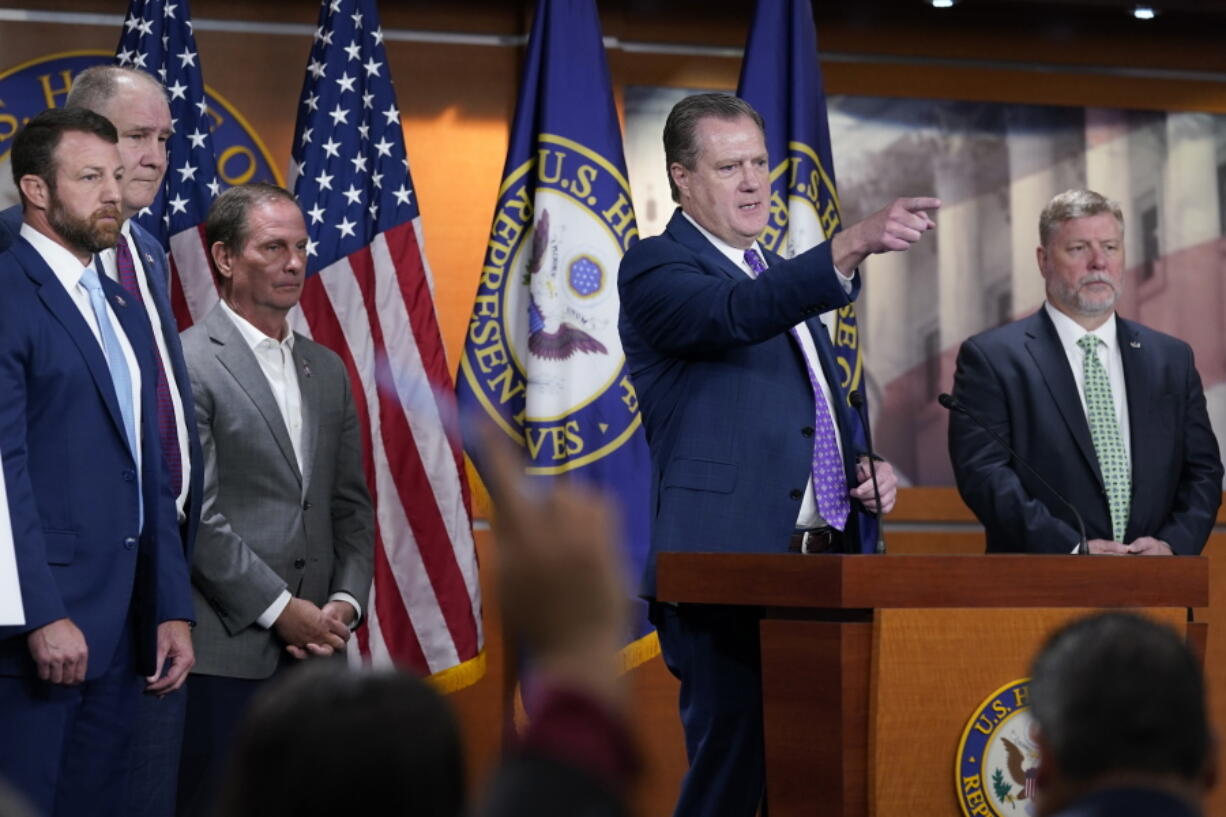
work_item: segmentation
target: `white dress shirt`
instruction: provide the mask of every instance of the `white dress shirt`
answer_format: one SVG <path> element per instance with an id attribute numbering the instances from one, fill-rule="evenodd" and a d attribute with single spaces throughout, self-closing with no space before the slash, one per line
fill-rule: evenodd
<path id="1" fill-rule="evenodd" d="M 303 417 L 301 391 L 293 358 L 294 335 L 287 323 L 283 332 L 285 339 L 278 341 L 267 335 L 233 310 L 223 298 L 220 303 L 223 310 L 234 324 L 257 360 L 271 390 L 290 438 L 293 452 L 305 481 L 305 472 L 302 448 Z M 284 589 L 277 599 L 256 619 L 259 626 L 270 629 L 292 599 L 291 593 Z M 347 602 L 352 606 L 356 614 L 350 626 L 355 627 L 361 618 L 361 606 L 351 594 L 339 591 L 330 595 L 329 600 Z"/>
<path id="2" fill-rule="evenodd" d="M 181 525 L 186 519 L 186 503 L 189 487 L 189 477 L 191 465 L 189 443 L 183 403 L 167 347 L 167 341 L 162 330 L 161 318 L 146 279 L 147 272 L 138 245 L 131 237 L 131 220 L 125 220 L 120 240 L 126 240 L 137 273 L 136 277 L 145 309 L 149 319 L 157 350 L 167 381 L 172 404 L 180 455 L 182 479 L 176 498 L 177 519 Z M 104 268 L 105 274 L 115 282 L 119 281 L 115 249 L 108 249 L 97 254 Z"/>
<path id="3" fill-rule="evenodd" d="M 1116 318 L 1114 312 L 1098 329 L 1088 332 L 1069 316 L 1045 302 L 1044 306 L 1055 327 L 1074 377 L 1083 412 L 1088 417 L 1085 390 L 1084 364 L 1085 354 L 1078 342 L 1085 334 L 1093 334 L 1103 342 L 1097 348 L 1097 354 L 1108 375 L 1116 417 L 1126 458 L 1131 462 L 1131 449 L 1130 428 L 1121 350 L 1119 346 Z"/>
<path id="4" fill-rule="evenodd" d="M 103 349 L 102 339 L 87 290 L 79 283 L 84 270 L 92 266 L 94 262 L 84 265 L 67 249 L 25 223 L 20 227 L 20 235 L 31 244 L 51 270 L 77 308 L 99 344 L 99 348 Z M 139 442 L 142 427 L 141 404 L 141 370 L 131 344 L 108 299 L 107 310 L 130 374 L 134 425 Z M 139 483 L 141 476 L 141 448 L 139 444 L 133 454 Z"/>
<path id="5" fill-rule="evenodd" d="M 826 401 L 835 432 L 835 439 L 841 459 L 843 455 L 841 438 L 831 388 L 821 364 L 815 341 L 807 324 L 802 322 L 794 326 L 802 354 L 809 368 L 814 374 Z M 746 250 L 731 246 L 707 230 L 682 210 L 684 215 L 710 243 L 748 276 L 756 277 L 743 256 Z M 796 529 L 806 530 L 825 526 L 825 522 L 819 515 L 815 497 L 812 474 L 810 474 L 796 523 Z M 835 271 L 845 291 L 850 292 L 854 282 L 853 278 L 846 277 L 836 267 Z M 755 241 L 753 247 L 767 264 L 766 256 L 761 246 Z M 850 484 L 848 489 L 856 487 Z"/>
<path id="6" fill-rule="evenodd" d="M 305 473 L 302 451 L 302 405 L 301 392 L 293 359 L 294 333 L 286 326 L 283 339 L 278 341 L 267 335 L 233 310 L 223 299 L 220 306 L 235 325 L 257 360 L 271 390 L 288 433 L 300 473 Z"/>

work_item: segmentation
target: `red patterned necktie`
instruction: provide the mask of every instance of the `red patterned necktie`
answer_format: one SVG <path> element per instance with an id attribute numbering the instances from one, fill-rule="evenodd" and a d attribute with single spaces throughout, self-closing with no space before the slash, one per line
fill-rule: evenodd
<path id="1" fill-rule="evenodd" d="M 839 453 L 834 424 L 830 409 L 815 371 L 806 357 L 805 362 L 815 402 L 815 430 L 812 463 L 812 475 L 815 499 L 819 514 L 827 525 L 844 531 L 850 512 L 850 498 L 843 463 Z M 744 251 L 745 260 L 756 278 L 769 269 L 755 248 Z M 790 331 L 803 351 L 797 328 L 793 327 Z"/>
<path id="2" fill-rule="evenodd" d="M 159 351 L 155 356 L 157 363 L 156 398 L 158 429 L 164 457 L 169 470 L 172 492 L 177 497 L 182 489 L 182 461 L 172 399 L 162 357 Z M 137 278 L 135 266 L 130 250 L 127 237 L 121 236 L 116 246 L 116 258 L 119 282 L 142 306 L 144 301 Z M 155 324 L 151 327 L 154 334 L 161 331 L 160 325 Z"/>

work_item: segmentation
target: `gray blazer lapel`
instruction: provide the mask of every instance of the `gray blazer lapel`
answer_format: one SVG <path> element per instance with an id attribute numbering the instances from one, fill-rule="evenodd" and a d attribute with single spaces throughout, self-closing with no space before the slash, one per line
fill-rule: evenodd
<path id="1" fill-rule="evenodd" d="M 1043 377 L 1055 405 L 1101 488 L 1103 484 L 1102 478 L 1088 423 L 1068 360 L 1055 329 L 1043 306 L 1031 319 L 1027 332 L 1030 339 L 1026 342 L 1026 347 Z"/>
<path id="2" fill-rule="evenodd" d="M 315 456 L 315 451 L 318 434 L 321 383 L 312 370 L 309 355 L 304 353 L 304 344 L 299 336 L 295 341 L 293 354 L 302 403 L 302 436 L 301 445 L 302 457 L 301 470 L 303 481 L 304 495 L 309 488 Z"/>
<path id="3" fill-rule="evenodd" d="M 212 341 L 220 346 L 216 354 L 219 361 L 248 396 L 266 422 L 272 435 L 299 482 L 303 480 L 284 421 L 264 374 L 257 360 L 237 329 L 221 309 L 217 308 L 209 312 L 205 319 Z"/>

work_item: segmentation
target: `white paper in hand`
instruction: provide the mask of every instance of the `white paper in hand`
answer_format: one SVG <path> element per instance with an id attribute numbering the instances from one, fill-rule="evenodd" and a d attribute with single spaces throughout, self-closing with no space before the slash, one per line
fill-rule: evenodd
<path id="1" fill-rule="evenodd" d="M 20 587 L 18 579 L 12 528 L 9 512 L 3 469 L 0 467 L 0 625 L 21 625 L 25 623 Z"/>

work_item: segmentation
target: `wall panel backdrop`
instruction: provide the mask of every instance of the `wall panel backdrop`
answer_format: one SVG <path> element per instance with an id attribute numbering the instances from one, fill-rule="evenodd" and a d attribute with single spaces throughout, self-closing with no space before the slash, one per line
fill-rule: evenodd
<path id="1" fill-rule="evenodd" d="M 1219 182 L 1225 153 L 1219 121 L 1201 114 L 1226 113 L 1226 55 L 1215 30 L 1181 29 L 1176 35 L 1123 20 L 1102 25 L 1048 24 L 1038 3 L 1025 17 L 966 23 L 939 13 L 866 2 L 858 4 L 815 4 L 828 94 L 876 98 L 1071 106 L 1049 110 L 1051 118 L 1077 117 L 1085 177 L 1097 185 L 1092 169 L 1128 168 L 1128 186 L 1105 191 L 1125 199 L 1134 267 L 1141 262 L 1138 224 L 1151 203 L 1163 217 L 1155 270 L 1124 303 L 1126 313 L 1159 326 L 1203 325 L 1184 334 L 1195 343 L 1206 384 L 1225 381 Z M 436 289 L 442 333 L 452 365 L 459 357 L 499 183 L 530 2 L 394 2 L 383 0 L 384 30 L 476 34 L 479 42 L 389 38 L 388 52 L 398 91 Z M 962 244 L 992 255 L 961 266 L 962 285 L 931 291 L 923 270 L 872 270 L 908 293 L 904 300 L 869 292 L 862 308 L 868 368 L 879 376 L 879 438 L 921 483 L 945 480 L 944 446 L 890 426 L 891 411 L 917 415 L 913 422 L 943 427 L 944 417 L 927 417 L 917 393 L 949 379 L 958 336 L 1037 302 L 1025 247 L 1037 216 L 1037 196 L 1019 203 L 1011 222 L 1000 207 L 981 211 Z M 285 173 L 316 3 L 311 0 L 193 0 L 204 80 L 245 115 Z M 624 44 L 608 53 L 616 94 L 631 86 L 733 89 L 736 83 L 750 2 L 600 2 L 605 33 Z M 13 5 L 49 14 L 114 15 L 113 23 L 24 22 L 12 8 L 0 8 L 0 71 L 51 52 L 114 48 L 126 0 L 18 0 Z M 684 762 L 675 706 L 676 687 L 657 658 L 633 672 L 637 722 L 650 766 L 636 799 L 641 814 L 668 814 Z M 490 671 L 486 679 L 454 696 L 470 744 L 470 767 L 478 780 L 496 757 L 503 703 L 497 600 L 485 586 Z M 966 513 L 947 489 L 913 489 L 899 505 L 918 522 L 891 535 L 893 550 L 975 548 L 982 540 L 962 522 Z M 834 151 L 847 216 L 872 206 L 882 178 L 844 166 L 836 127 Z M 1218 581 L 1208 658 L 1211 690 L 1226 683 L 1226 581 Z M 970 194 L 1009 198 L 1016 189 L 985 190 L 956 151 L 941 147 L 908 154 L 906 167 L 944 157 Z M 1119 166 L 1121 144 L 1131 157 L 1154 149 L 1158 141 L 1169 149 L 1160 169 L 1136 171 L 1132 158 Z M 901 355 L 936 326 L 936 369 Z M 478 537 L 484 577 L 498 555 L 488 533 Z M 642 43 L 698 45 L 700 52 L 643 50 Z M 872 160 L 899 174 L 903 158 L 887 150 Z M 1226 725 L 1226 692 L 1213 697 L 1220 733 Z M 251 31 L 250 26 L 308 26 L 308 33 Z M 1226 556 L 1210 544 L 1216 572 L 1226 572 Z M 1014 162 L 1012 149 L 986 162 L 994 168 Z M 1173 291 L 1198 292 L 1198 313 Z M 1226 809 L 1226 787 L 1216 794 L 1210 813 Z M 999 116 L 1005 124 L 1028 114 L 1009 107 Z M 0 97 L 0 154 L 8 148 Z M 1201 188 L 1183 187 L 1188 174 L 1203 174 Z M 1044 161 L 1056 168 L 1062 155 L 1057 146 Z M 1146 117 L 1120 110 L 1174 112 Z M 966 114 L 971 108 L 948 105 L 944 110 Z M 898 315 L 906 313 L 908 330 L 899 329 Z M 889 382 L 906 396 L 890 398 Z M 944 256 L 919 262 L 944 266 Z"/>

